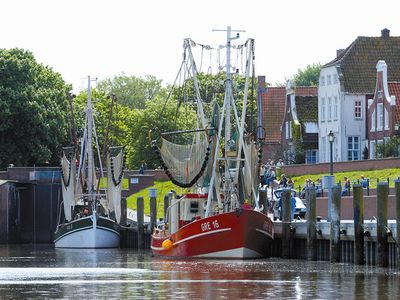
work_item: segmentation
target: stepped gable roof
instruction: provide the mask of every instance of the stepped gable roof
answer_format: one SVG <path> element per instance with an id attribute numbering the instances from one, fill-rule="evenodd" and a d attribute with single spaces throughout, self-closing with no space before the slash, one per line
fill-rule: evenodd
<path id="1" fill-rule="evenodd" d="M 317 95 L 313 96 L 297 96 L 297 90 L 296 93 L 295 99 L 297 116 L 300 123 L 310 122 L 314 122 L 317 123 L 318 121 L 318 97 Z"/>
<path id="2" fill-rule="evenodd" d="M 339 81 L 343 82 L 345 92 L 366 94 L 367 93 L 373 93 L 375 89 L 376 79 L 376 63 L 380 60 L 384 60 L 388 66 L 388 81 L 400 81 L 400 37 L 391 37 L 383 34 L 384 30 L 381 37 L 366 37 L 360 36 L 348 47 L 344 50 L 333 60 L 322 67 L 337 66 L 342 74 Z"/>
<path id="3" fill-rule="evenodd" d="M 262 102 L 263 126 L 265 129 L 265 143 L 281 143 L 281 127 L 283 120 L 284 116 L 286 93 L 286 87 L 268 87 L 266 92 L 262 92 Z"/>
<path id="4" fill-rule="evenodd" d="M 399 123 L 400 121 L 400 82 L 388 82 L 389 95 L 391 96 L 395 96 L 396 98 L 396 122 Z"/>

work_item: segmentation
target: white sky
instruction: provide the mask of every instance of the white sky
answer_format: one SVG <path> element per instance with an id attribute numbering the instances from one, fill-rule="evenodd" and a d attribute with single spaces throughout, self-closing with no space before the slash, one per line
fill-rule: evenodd
<path id="1" fill-rule="evenodd" d="M 400 23 L 399 18 L 400 0 L 361 1 L 353 0 L 277 0 L 273 1 L 261 0 L 201 0 L 197 1 L 181 0 L 0 0 L 0 48 L 20 47 L 32 51 L 38 61 L 51 67 L 62 75 L 65 81 L 74 85 L 74 90 L 82 89 L 84 82 L 83 78 L 89 75 L 102 79 L 123 73 L 128 75 L 143 76 L 149 73 L 171 84 L 177 73 L 182 57 L 182 43 L 184 38 L 189 37 L 200 43 L 217 45 L 225 43 L 225 34 L 212 32 L 212 28 L 223 29 L 228 25 L 235 29 L 244 29 L 243 39 L 250 37 L 255 39 L 256 61 L 256 75 L 265 75 L 268 82 L 275 83 L 282 83 L 299 69 L 315 62 L 326 63 L 334 58 L 338 49 L 347 47 L 357 36 L 379 36 L 382 28 L 389 28 L 392 36 L 400 36 Z"/>

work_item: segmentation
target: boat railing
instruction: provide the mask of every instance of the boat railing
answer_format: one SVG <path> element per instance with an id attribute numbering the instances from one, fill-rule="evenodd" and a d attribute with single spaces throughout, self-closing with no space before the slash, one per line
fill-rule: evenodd
<path id="1" fill-rule="evenodd" d="M 166 220 L 165 224 L 167 222 L 169 217 L 170 211 L 170 209 L 174 206 L 178 204 L 187 198 L 186 195 L 184 195 L 176 201 L 172 203 L 172 204 L 167 207 L 166 214 Z M 176 193 L 173 193 L 175 196 L 176 197 Z M 176 199 L 178 198 L 174 198 Z"/>

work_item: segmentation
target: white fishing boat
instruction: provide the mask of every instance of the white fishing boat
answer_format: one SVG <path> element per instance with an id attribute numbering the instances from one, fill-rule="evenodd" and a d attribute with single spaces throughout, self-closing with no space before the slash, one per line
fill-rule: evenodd
<path id="1" fill-rule="evenodd" d="M 93 144 L 96 143 L 101 176 L 104 178 L 103 170 L 94 122 L 90 88 L 90 77 L 88 77 L 88 89 L 86 119 L 86 124 L 80 145 L 64 149 L 61 161 L 62 169 L 61 180 L 63 201 L 59 213 L 59 220 L 55 235 L 54 243 L 56 248 L 114 248 L 119 247 L 120 242 L 121 198 L 122 183 L 124 164 L 123 147 L 109 148 L 107 158 L 107 190 L 100 190 L 99 180 L 96 175 L 96 171 Z M 75 153 L 80 146 L 80 154 Z"/>

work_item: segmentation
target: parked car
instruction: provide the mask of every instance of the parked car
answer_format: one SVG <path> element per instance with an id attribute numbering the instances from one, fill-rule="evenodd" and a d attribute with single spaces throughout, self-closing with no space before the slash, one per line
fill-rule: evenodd
<path id="1" fill-rule="evenodd" d="M 306 207 L 304 203 L 303 204 L 303 200 L 298 197 L 297 194 L 296 190 L 292 189 L 291 190 L 291 194 L 292 200 L 295 203 L 294 218 L 295 219 L 299 217 L 303 219 L 304 218 L 305 218 L 306 211 Z M 274 191 L 273 208 L 273 210 L 274 220 L 281 219 L 282 219 L 281 212 L 281 202 L 282 194 L 284 189 L 278 189 Z"/>

